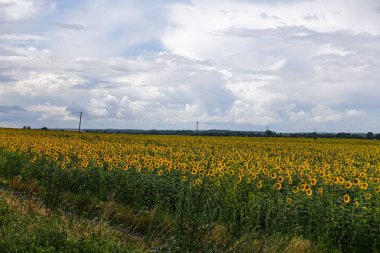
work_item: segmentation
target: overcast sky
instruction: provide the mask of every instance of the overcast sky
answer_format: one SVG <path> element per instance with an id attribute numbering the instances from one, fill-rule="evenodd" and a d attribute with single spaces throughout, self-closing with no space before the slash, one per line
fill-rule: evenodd
<path id="1" fill-rule="evenodd" d="M 0 0 L 0 127 L 21 127 L 28 124 L 33 128 L 78 127 L 79 113 L 83 112 L 83 128 L 194 129 L 198 120 L 200 129 L 265 130 L 267 126 L 276 132 L 308 132 L 315 131 L 342 132 L 380 132 L 380 0 L 188 0 L 184 1 L 164 0 L 151 1 L 143 0 Z"/>

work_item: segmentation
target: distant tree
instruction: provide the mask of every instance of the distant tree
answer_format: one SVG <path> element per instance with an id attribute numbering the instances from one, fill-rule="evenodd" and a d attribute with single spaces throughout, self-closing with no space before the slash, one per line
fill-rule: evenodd
<path id="1" fill-rule="evenodd" d="M 276 136 L 276 132 L 270 130 L 266 130 L 265 132 L 265 136 L 268 137 L 272 137 Z"/>
<path id="2" fill-rule="evenodd" d="M 374 137 L 376 140 L 380 140 L 380 133 L 379 133 L 374 136 Z"/>
<path id="3" fill-rule="evenodd" d="M 48 128 L 46 127 L 42 127 L 41 130 L 48 130 Z"/>
<path id="4" fill-rule="evenodd" d="M 26 129 L 31 129 L 31 127 L 29 126 L 27 126 Z"/>
<path id="5" fill-rule="evenodd" d="M 373 132 L 368 132 L 366 136 L 367 139 L 374 139 L 374 135 Z"/>
<path id="6" fill-rule="evenodd" d="M 348 133 L 340 132 L 342 133 L 337 133 L 335 137 L 338 138 L 348 138 L 346 139 L 351 138 L 351 135 Z"/>

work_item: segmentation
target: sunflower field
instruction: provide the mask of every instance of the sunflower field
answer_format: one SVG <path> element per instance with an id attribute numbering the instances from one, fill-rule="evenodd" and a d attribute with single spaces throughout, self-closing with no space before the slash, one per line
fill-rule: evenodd
<path id="1" fill-rule="evenodd" d="M 321 252 L 380 252 L 380 142 L 372 140 L 357 140 L 277 138 L 212 137 L 135 135 L 28 130 L 0 129 L 0 186 L 5 187 L 15 180 L 35 185 L 48 206 L 55 207 L 60 205 L 67 194 L 86 194 L 99 201 L 107 201 L 111 196 L 118 204 L 139 210 L 155 210 L 163 216 L 159 236 L 161 242 L 173 252 L 258 252 L 268 243 L 267 238 L 302 238 L 309 241 Z"/>

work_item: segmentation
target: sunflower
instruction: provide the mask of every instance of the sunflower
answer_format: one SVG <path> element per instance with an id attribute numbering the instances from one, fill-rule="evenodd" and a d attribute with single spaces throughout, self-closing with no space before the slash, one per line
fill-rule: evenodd
<path id="1" fill-rule="evenodd" d="M 263 185 L 262 181 L 259 181 L 257 185 L 257 186 L 260 190 L 263 186 Z"/>
<path id="2" fill-rule="evenodd" d="M 292 189 L 293 194 L 294 193 L 298 193 L 299 191 L 299 187 L 297 186 L 293 186 Z"/>
<path id="3" fill-rule="evenodd" d="M 272 172 L 274 173 L 271 173 L 270 177 L 272 178 L 270 179 L 276 179 L 277 177 L 276 173 Z"/>
<path id="4" fill-rule="evenodd" d="M 312 196 L 312 192 L 313 193 L 311 188 L 307 188 L 309 189 L 305 189 L 307 190 L 305 191 L 307 196 L 310 196 L 308 197 Z"/>
<path id="5" fill-rule="evenodd" d="M 202 184 L 202 180 L 198 178 L 194 181 L 195 186 L 196 185 L 198 185 Z"/>
<path id="6" fill-rule="evenodd" d="M 352 187 L 352 183 L 350 181 L 346 181 L 345 186 L 346 189 L 350 189 Z"/>
<path id="7" fill-rule="evenodd" d="M 371 193 L 366 193 L 365 196 L 366 199 L 370 199 L 372 197 Z"/>
<path id="8" fill-rule="evenodd" d="M 355 207 L 359 207 L 360 203 L 357 201 L 355 201 L 354 204 Z"/>
<path id="9" fill-rule="evenodd" d="M 284 181 L 284 177 L 283 176 L 279 176 L 278 178 L 278 182 L 281 183 Z"/>
<path id="10" fill-rule="evenodd" d="M 281 190 L 282 186 L 281 183 L 276 183 L 274 186 L 274 188 L 278 189 L 276 190 Z"/>
<path id="11" fill-rule="evenodd" d="M 164 173 L 162 169 L 157 172 L 158 176 L 162 176 L 163 174 Z"/>
<path id="12" fill-rule="evenodd" d="M 365 190 L 368 188 L 368 183 L 364 182 L 360 184 L 360 189 Z"/>
<path id="13" fill-rule="evenodd" d="M 314 186 L 317 184 L 317 180 L 314 178 L 313 177 L 310 181 L 310 183 L 313 187 Z"/>
<path id="14" fill-rule="evenodd" d="M 89 164 L 88 160 L 86 160 L 82 162 L 82 167 L 86 168 L 86 166 L 87 168 Z"/>
<path id="15" fill-rule="evenodd" d="M 346 204 L 348 204 L 349 203 L 351 199 L 349 195 L 347 194 L 345 195 L 344 195 L 343 199 Z"/>
<path id="16" fill-rule="evenodd" d="M 358 178 L 354 178 L 353 181 L 354 186 L 355 185 L 359 185 L 360 183 L 360 179 Z"/>

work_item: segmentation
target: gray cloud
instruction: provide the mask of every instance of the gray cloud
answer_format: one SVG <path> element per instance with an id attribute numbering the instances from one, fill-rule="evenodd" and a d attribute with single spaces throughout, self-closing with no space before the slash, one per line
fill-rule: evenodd
<path id="1" fill-rule="evenodd" d="M 54 23 L 54 25 L 61 28 L 70 30 L 83 31 L 88 30 L 88 27 L 82 25 L 76 24 L 57 23 Z"/>
<path id="2" fill-rule="evenodd" d="M 19 106 L 14 106 L 4 105 L 0 105 L 0 112 L 3 113 L 7 113 L 19 111 L 25 111 L 25 109 Z"/>
<path id="3" fill-rule="evenodd" d="M 318 15 L 314 14 L 306 14 L 308 15 L 304 16 L 304 18 L 306 21 L 310 21 L 314 20 L 315 21 L 320 19 Z"/>
<path id="4" fill-rule="evenodd" d="M 15 79 L 7 76 L 4 76 L 0 75 L 0 83 L 5 83 L 17 81 Z"/>

